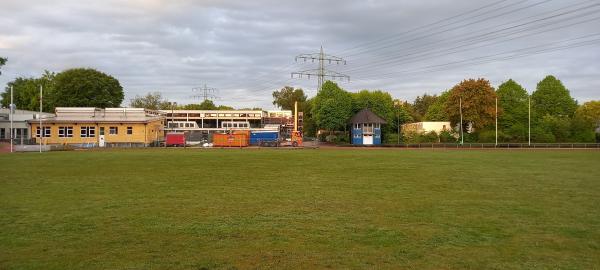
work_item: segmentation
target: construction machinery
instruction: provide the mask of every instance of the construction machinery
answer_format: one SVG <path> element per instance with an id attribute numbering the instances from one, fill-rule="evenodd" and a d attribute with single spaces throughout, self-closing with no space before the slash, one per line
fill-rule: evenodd
<path id="1" fill-rule="evenodd" d="M 302 146 L 303 142 L 302 132 L 298 130 L 298 105 L 297 100 L 294 105 L 294 127 L 291 136 L 291 143 L 293 147 L 297 147 Z"/>

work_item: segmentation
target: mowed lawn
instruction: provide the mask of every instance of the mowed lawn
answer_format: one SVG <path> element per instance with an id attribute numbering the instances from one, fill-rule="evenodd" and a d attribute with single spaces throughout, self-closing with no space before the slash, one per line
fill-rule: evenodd
<path id="1" fill-rule="evenodd" d="M 348 269 L 600 269 L 600 151 L 526 151 L 395 150 L 335 149 L 305 150 L 134 149 L 127 150 L 0 154 L 0 269 Z"/>

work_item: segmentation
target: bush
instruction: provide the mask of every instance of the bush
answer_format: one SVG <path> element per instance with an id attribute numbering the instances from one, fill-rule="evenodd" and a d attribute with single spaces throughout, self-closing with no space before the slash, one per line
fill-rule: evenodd
<path id="1" fill-rule="evenodd" d="M 450 131 L 445 130 L 441 132 L 440 131 L 439 138 L 440 142 L 445 143 L 454 143 L 457 141 L 457 137 L 452 133 Z"/>

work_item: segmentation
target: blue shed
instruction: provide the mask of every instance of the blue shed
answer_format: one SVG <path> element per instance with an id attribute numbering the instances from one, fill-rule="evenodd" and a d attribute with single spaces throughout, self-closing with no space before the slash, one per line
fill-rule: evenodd
<path id="1" fill-rule="evenodd" d="M 381 131 L 381 125 L 388 123 L 382 118 L 377 115 L 368 109 L 363 109 L 351 118 L 350 122 L 352 125 L 352 144 L 357 145 L 380 145 L 382 140 Z"/>

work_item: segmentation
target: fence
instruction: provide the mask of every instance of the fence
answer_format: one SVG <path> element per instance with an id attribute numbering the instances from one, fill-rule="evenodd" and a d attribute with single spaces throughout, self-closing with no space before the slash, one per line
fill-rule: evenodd
<path id="1" fill-rule="evenodd" d="M 416 143 L 412 144 L 405 144 L 383 145 L 379 147 L 406 148 L 447 148 L 470 149 L 532 149 L 537 148 L 544 149 L 556 149 L 560 148 L 569 149 L 600 149 L 600 143 L 534 143 L 530 144 L 526 143 L 501 143 L 497 144 L 491 143 L 466 143 L 462 144 L 456 143 Z"/>

